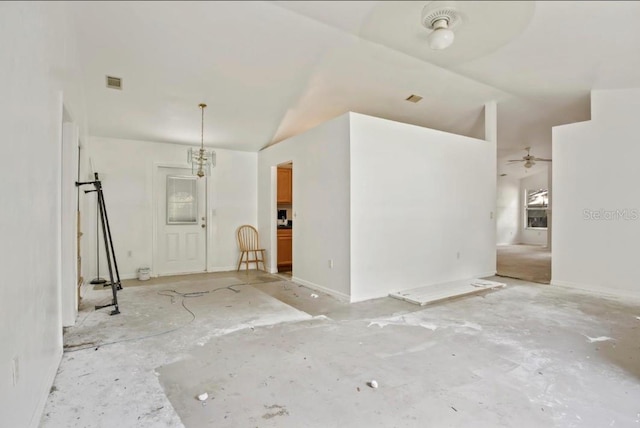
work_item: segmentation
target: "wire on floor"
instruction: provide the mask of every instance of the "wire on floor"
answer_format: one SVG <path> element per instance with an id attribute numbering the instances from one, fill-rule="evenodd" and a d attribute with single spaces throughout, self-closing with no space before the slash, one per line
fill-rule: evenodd
<path id="1" fill-rule="evenodd" d="M 191 316 L 191 320 L 182 325 L 172 329 L 148 335 L 98 344 L 91 344 L 90 346 L 86 346 L 75 348 L 72 347 L 64 349 L 65 353 L 75 352 L 90 349 L 96 349 L 115 344 L 146 339 L 156 337 L 174 332 L 183 328 L 189 325 L 196 320 L 197 315 L 186 306 L 185 301 L 188 298 L 194 298 L 201 297 L 208 294 L 223 290 L 229 290 L 239 294 L 240 290 L 232 288 L 249 285 L 255 285 L 255 283 L 241 283 L 209 290 L 185 293 L 181 293 L 175 290 L 163 290 L 158 292 L 157 294 L 163 296 L 171 297 L 171 303 L 175 303 L 175 297 L 182 297 L 181 305 Z"/>

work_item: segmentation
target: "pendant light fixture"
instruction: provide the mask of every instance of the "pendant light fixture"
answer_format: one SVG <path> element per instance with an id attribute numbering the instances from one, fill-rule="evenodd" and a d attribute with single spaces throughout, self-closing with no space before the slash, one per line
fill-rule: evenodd
<path id="1" fill-rule="evenodd" d="M 198 105 L 201 110 L 201 145 L 199 149 L 194 148 L 190 148 L 188 152 L 188 163 L 190 163 L 192 168 L 192 173 L 198 177 L 210 176 L 210 170 L 212 166 L 215 167 L 215 151 L 208 151 L 204 149 L 204 110 L 207 106 L 206 104 L 202 103 Z"/>

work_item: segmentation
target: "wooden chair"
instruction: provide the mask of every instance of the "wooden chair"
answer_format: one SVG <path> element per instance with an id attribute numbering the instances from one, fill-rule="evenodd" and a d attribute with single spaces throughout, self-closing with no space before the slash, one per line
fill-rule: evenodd
<path id="1" fill-rule="evenodd" d="M 246 264 L 246 269 L 248 272 L 250 263 L 256 263 L 256 269 L 259 270 L 259 263 L 262 263 L 263 268 L 266 272 L 265 261 L 265 249 L 260 248 L 258 231 L 252 225 L 243 225 L 238 228 L 237 235 L 238 242 L 241 252 L 237 270 L 239 271 L 243 262 Z M 253 252 L 254 258 L 250 259 L 249 254 Z M 244 259 L 246 254 L 246 261 Z"/>

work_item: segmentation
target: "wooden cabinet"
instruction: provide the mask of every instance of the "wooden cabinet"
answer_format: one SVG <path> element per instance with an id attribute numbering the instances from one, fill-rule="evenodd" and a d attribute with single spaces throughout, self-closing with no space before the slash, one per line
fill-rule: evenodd
<path id="1" fill-rule="evenodd" d="M 277 265 L 279 271 L 284 271 L 291 270 L 293 257 L 292 252 L 292 229 L 279 228 L 277 231 Z M 286 206 L 292 206 L 292 168 L 277 167 L 277 199 L 278 209 L 291 208 Z"/>
<path id="2" fill-rule="evenodd" d="M 290 268 L 292 265 L 292 229 L 278 229 L 277 234 L 277 261 L 278 269 L 285 268 Z"/>
<path id="3" fill-rule="evenodd" d="M 277 203 L 284 204 L 292 204 L 292 169 L 288 168 L 277 168 Z"/>

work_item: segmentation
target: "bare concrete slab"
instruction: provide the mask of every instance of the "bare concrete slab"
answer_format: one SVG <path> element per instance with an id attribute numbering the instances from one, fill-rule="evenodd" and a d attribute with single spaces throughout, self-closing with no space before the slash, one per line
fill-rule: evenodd
<path id="1" fill-rule="evenodd" d="M 41 422 L 41 427 L 53 428 L 68 427 L 183 427 L 182 423 L 158 382 L 155 368 L 179 360 L 189 359 L 191 351 L 205 344 L 214 337 L 236 331 L 289 321 L 312 319 L 309 315 L 279 301 L 253 288 L 252 284 L 279 279 L 274 277 L 253 273 L 193 275 L 161 278 L 155 281 L 124 284 L 124 288 L 119 294 L 121 315 L 109 316 L 108 309 L 95 311 L 92 306 L 110 301 L 110 290 L 91 290 L 83 301 L 77 324 L 65 332 L 65 352 Z M 170 291 L 182 293 L 206 292 L 199 297 L 184 298 Z M 239 292 L 226 289 L 230 286 Z"/>
<path id="2" fill-rule="evenodd" d="M 92 291 L 86 300 L 77 325 L 66 332 L 67 347 L 40 425 L 44 428 L 75 427 L 312 427 L 505 427 L 638 426 L 640 420 L 640 302 L 607 298 L 587 293 L 505 279 L 509 286 L 497 293 L 484 293 L 424 307 L 389 298 L 349 305 L 322 294 L 311 299 L 313 291 L 289 282 L 250 275 L 246 277 L 209 275 L 125 288 L 121 294 L 123 316 L 111 317 L 105 312 L 91 310 L 92 305 L 108 298 L 108 291 Z M 224 289 L 188 299 L 165 291 L 191 292 L 211 290 L 231 285 L 240 292 Z M 196 399 L 203 391 L 210 395 L 204 403 Z M 375 378 L 378 389 L 367 386 Z"/>
<path id="3" fill-rule="evenodd" d="M 450 299 L 474 294 L 489 290 L 505 287 L 505 283 L 481 279 L 467 279 L 458 281 L 436 284 L 390 293 L 388 296 L 422 306 Z"/>

